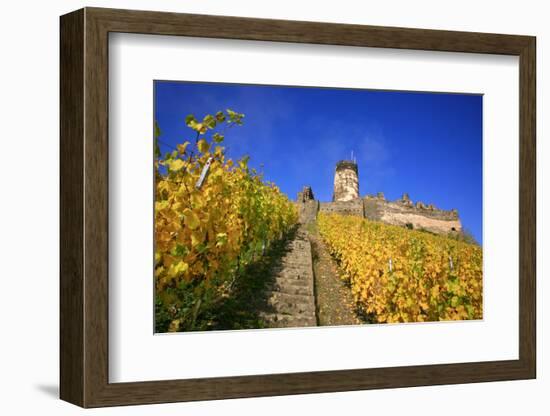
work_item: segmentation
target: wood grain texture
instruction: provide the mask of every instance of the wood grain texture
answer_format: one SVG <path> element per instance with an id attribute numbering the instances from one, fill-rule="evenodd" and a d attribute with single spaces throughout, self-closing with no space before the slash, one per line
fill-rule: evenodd
<path id="1" fill-rule="evenodd" d="M 480 53 L 518 55 L 529 42 L 530 37 L 495 34 L 386 27 L 349 24 L 342 24 L 249 18 L 142 11 L 93 8 L 86 8 L 88 15 L 93 15 L 94 20 L 100 21 L 105 30 L 116 32 L 187 36 L 198 37 L 271 41 L 370 47 Z"/>
<path id="2" fill-rule="evenodd" d="M 534 378 L 536 373 L 535 296 L 536 201 L 535 186 L 535 37 L 442 31 L 212 16 L 88 8 L 61 17 L 61 315 L 61 398 L 81 406 L 90 407 L 343 391 Z M 108 383 L 108 75 L 108 32 L 117 32 L 287 42 L 514 55 L 520 56 L 520 245 L 520 339 L 519 360 L 301 373 L 127 383 Z"/>
<path id="3" fill-rule="evenodd" d="M 84 97 L 85 102 L 84 153 L 85 165 L 84 182 L 85 186 L 84 205 L 85 254 L 84 259 L 85 316 L 84 329 L 86 335 L 84 357 L 86 367 L 84 392 L 86 407 L 97 401 L 108 380 L 108 224 L 108 96 L 108 32 L 101 28 L 101 23 L 85 10 L 85 49 L 84 54 L 86 65 L 84 69 L 85 88 Z"/>
<path id="4" fill-rule="evenodd" d="M 84 59 L 84 12 L 80 10 L 61 19 L 60 26 L 61 35 L 60 40 L 60 398 L 82 406 L 84 404 L 83 379 L 85 368 L 83 359 L 84 337 L 84 323 L 83 306 L 84 302 L 83 273 L 84 238 L 83 219 L 84 214 L 83 207 L 84 186 L 83 182 L 84 162 L 83 153 L 84 123 L 83 104 L 84 81 L 83 77 Z"/>
<path id="5" fill-rule="evenodd" d="M 523 49 L 520 55 L 520 101 L 519 105 L 520 123 L 520 143 L 519 147 L 520 167 L 519 193 L 520 197 L 520 215 L 519 234 L 520 242 L 519 275 L 520 315 L 519 319 L 520 359 L 528 370 L 532 378 L 536 378 L 536 42 L 533 37 L 528 45 Z"/>

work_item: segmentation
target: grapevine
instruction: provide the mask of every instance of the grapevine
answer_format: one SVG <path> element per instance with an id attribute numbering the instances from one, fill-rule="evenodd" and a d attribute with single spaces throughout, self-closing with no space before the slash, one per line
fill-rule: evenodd
<path id="1" fill-rule="evenodd" d="M 343 279 L 349 282 L 356 304 L 372 321 L 382 323 L 477 319 L 482 319 L 482 250 L 479 246 L 443 236 L 372 221 L 357 217 L 320 213 L 318 218 L 319 230 L 331 253 L 338 261 Z"/>
<path id="2" fill-rule="evenodd" d="M 155 263 L 156 311 L 157 331 L 175 331 L 201 329 L 200 316 L 205 314 L 210 306 L 231 295 L 231 288 L 240 267 L 253 261 L 256 255 L 291 229 L 297 220 L 296 207 L 274 184 L 263 180 L 262 176 L 248 166 L 248 156 L 236 161 L 226 157 L 223 145 L 225 138 L 223 134 L 228 128 L 242 124 L 243 115 L 230 110 L 214 114 L 205 116 L 201 122 L 191 115 L 186 118 L 186 125 L 193 130 L 194 139 L 178 145 L 176 150 L 161 157 L 158 144 L 160 129 L 155 127 Z"/>

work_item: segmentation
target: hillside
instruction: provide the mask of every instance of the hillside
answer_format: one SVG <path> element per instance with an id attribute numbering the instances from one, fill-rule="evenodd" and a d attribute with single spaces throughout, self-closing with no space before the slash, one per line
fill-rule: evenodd
<path id="1" fill-rule="evenodd" d="M 482 250 L 480 246 L 444 236 L 368 220 L 359 217 L 320 213 L 317 220 L 320 233 L 330 252 L 337 262 L 342 279 L 349 283 L 357 307 L 369 322 L 409 322 L 475 319 L 482 319 Z"/>

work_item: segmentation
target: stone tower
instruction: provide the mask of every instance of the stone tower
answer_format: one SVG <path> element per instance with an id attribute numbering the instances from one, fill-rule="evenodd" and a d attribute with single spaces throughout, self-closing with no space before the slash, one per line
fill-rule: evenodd
<path id="1" fill-rule="evenodd" d="M 358 165 L 353 161 L 343 160 L 337 163 L 335 172 L 333 201 L 349 201 L 360 198 L 359 197 Z"/>

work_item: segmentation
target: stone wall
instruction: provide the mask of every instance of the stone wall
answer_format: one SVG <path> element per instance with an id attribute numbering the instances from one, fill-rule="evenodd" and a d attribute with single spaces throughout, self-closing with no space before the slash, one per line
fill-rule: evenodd
<path id="1" fill-rule="evenodd" d="M 334 180 L 333 202 L 320 202 L 315 200 L 311 187 L 305 186 L 297 196 L 297 204 L 300 223 L 305 224 L 315 221 L 319 212 L 358 216 L 372 220 L 414 229 L 425 230 L 441 234 L 458 233 L 462 232 L 462 226 L 456 210 L 442 210 L 437 208 L 432 204 L 425 204 L 421 201 L 413 202 L 407 193 L 403 194 L 401 198 L 395 201 L 388 201 L 381 192 L 375 195 L 368 195 L 363 198 L 359 198 L 358 165 L 353 161 L 342 160 L 337 163 Z"/>
<path id="2" fill-rule="evenodd" d="M 358 216 L 372 220 L 414 229 L 426 230 L 434 233 L 445 234 L 462 231 L 462 226 L 456 210 L 441 210 L 431 205 L 427 205 L 420 202 L 413 203 L 406 194 L 400 199 L 396 201 L 387 201 L 381 193 L 376 196 L 367 196 L 362 199 L 356 199 L 348 201 L 322 202 L 312 199 L 304 198 L 297 202 L 300 223 L 305 224 L 315 221 L 319 212 Z"/>
<path id="3" fill-rule="evenodd" d="M 297 201 L 300 202 L 305 202 L 310 200 L 314 200 L 314 197 L 312 189 L 310 186 L 304 186 L 302 190 L 303 191 L 298 192 L 297 197 Z"/>
<path id="4" fill-rule="evenodd" d="M 319 201 L 313 200 L 307 200 L 303 202 L 297 202 L 298 209 L 299 221 L 302 224 L 306 224 L 312 222 L 316 220 L 319 209 Z"/>
<path id="5" fill-rule="evenodd" d="M 322 202 L 320 203 L 319 208 L 320 212 L 330 213 L 334 213 L 342 215 L 352 215 L 364 217 L 364 213 L 363 200 L 359 199 L 355 199 L 348 201 Z"/>
<path id="6" fill-rule="evenodd" d="M 364 209 L 364 217 L 370 219 L 396 225 L 405 226 L 414 229 L 422 229 L 437 233 L 462 232 L 462 226 L 456 210 L 447 211 L 438 209 L 431 205 L 427 205 L 420 202 L 413 204 L 405 193 L 402 199 L 395 201 L 388 201 L 379 196 L 368 196 L 363 199 Z"/>

